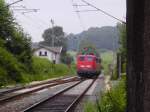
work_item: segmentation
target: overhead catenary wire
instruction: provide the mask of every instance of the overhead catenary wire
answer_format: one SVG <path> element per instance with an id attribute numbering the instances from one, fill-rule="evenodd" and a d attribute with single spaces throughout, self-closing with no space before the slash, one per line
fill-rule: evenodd
<path id="1" fill-rule="evenodd" d="M 35 12 L 34 14 L 31 15 L 35 17 L 34 18 L 38 19 L 38 22 L 42 23 L 40 24 L 45 24 L 47 27 L 49 23 L 40 18 L 36 15 L 35 16 Z M 25 0 L 24 2 L 27 6 L 31 7 L 30 4 L 28 4 Z M 24 14 L 27 12 L 23 13 Z"/>
<path id="2" fill-rule="evenodd" d="M 36 12 L 40 9 L 30 9 L 22 8 L 18 9 L 20 8 L 16 8 L 12 10 L 19 11 L 32 11 Z"/>
<path id="3" fill-rule="evenodd" d="M 99 8 L 98 8 L 90 3 L 84 0 L 80 0 L 89 6 L 93 7 L 94 8 L 98 11 L 99 11 L 108 16 L 116 20 L 121 22 L 122 23 L 126 24 L 126 22 L 120 19 L 119 19 L 116 17 L 110 14 L 103 10 Z M 79 10 L 78 12 L 80 12 Z"/>
<path id="4" fill-rule="evenodd" d="M 23 5 L 19 5 L 17 6 L 11 6 L 11 8 L 27 8 Z"/>
<path id="5" fill-rule="evenodd" d="M 21 13 L 22 14 L 29 13 L 38 12 L 39 9 L 13 9 L 13 11 L 16 11 Z"/>
<path id="6" fill-rule="evenodd" d="M 36 16 L 32 13 L 30 12 L 37 12 L 41 9 L 34 9 L 25 7 L 27 6 L 22 5 L 20 6 L 16 6 L 18 7 L 13 6 L 12 8 L 14 8 L 12 10 L 23 15 L 24 16 L 28 19 L 32 20 L 33 24 L 36 20 L 37 22 L 35 23 L 40 25 L 38 26 L 43 26 L 44 27 L 49 25 L 44 21 L 38 18 L 39 17 L 37 16 Z M 30 16 L 27 17 L 27 13 L 31 13 Z M 26 1 L 22 1 L 27 5 L 28 5 Z M 30 17 L 33 16 L 33 18 Z M 35 18 L 37 19 L 32 19 Z M 20 7 L 20 8 L 19 9 L 19 7 Z M 38 22 L 37 20 L 38 19 Z"/>
<path id="7" fill-rule="evenodd" d="M 12 10 L 21 14 L 25 16 L 26 13 L 36 12 L 41 9 L 37 9 L 27 8 L 27 7 L 23 5 L 18 5 L 20 6 L 11 6 L 11 8 Z M 15 4 L 17 2 L 18 4 L 19 1 L 19 0 L 17 1 L 12 3 Z M 40 21 L 39 21 L 35 24 L 39 24 Z M 44 23 L 45 24 L 47 25 L 48 24 Z M 42 24 L 43 26 L 43 23 L 41 23 Z M 35 18 L 37 18 L 36 16 Z M 33 21 L 35 21 L 34 19 Z M 21 0 L 22 1 L 24 0 Z M 24 1 L 24 2 L 25 2 L 26 1 Z"/>
<path id="8" fill-rule="evenodd" d="M 36 11 L 30 10 L 28 11 L 23 11 L 22 14 L 23 14 L 34 12 L 38 12 Z"/>
<path id="9" fill-rule="evenodd" d="M 19 12 L 24 14 L 25 13 L 38 12 L 36 11 L 41 10 L 39 9 L 27 8 L 27 7 L 23 5 L 19 5 L 17 6 L 11 6 L 12 11 Z"/>
<path id="10" fill-rule="evenodd" d="M 76 11 L 74 12 L 89 12 L 98 11 L 96 10 L 78 10 Z"/>
<path id="11" fill-rule="evenodd" d="M 80 12 L 76 12 L 77 11 L 79 11 L 78 6 L 75 2 L 74 4 L 74 0 L 71 0 L 72 5 L 74 9 L 76 13 L 80 23 L 80 27 L 81 26 L 83 30 L 85 30 L 85 26 L 83 22 L 79 13 Z"/>
<path id="12" fill-rule="evenodd" d="M 22 23 L 24 23 L 26 19 L 26 24 L 23 25 L 23 28 L 24 26 L 27 32 L 30 31 L 26 29 L 28 29 L 28 26 L 30 26 L 30 30 L 33 30 L 31 31 L 35 33 L 31 36 L 40 37 L 39 35 L 41 35 L 45 28 L 46 29 L 48 26 L 48 24 L 44 21 L 38 18 L 38 16 L 33 15 L 36 13 L 30 13 L 30 12 L 36 12 L 40 9 L 36 9 L 28 8 L 25 6 L 21 7 L 23 6 L 18 7 L 20 6 L 14 7 L 16 6 L 12 7 L 11 7 L 14 12 L 15 10 L 15 12 L 20 14 L 25 17 L 22 18 L 24 18 L 23 20 L 24 22 Z M 31 14 L 30 15 L 28 14 L 26 13 L 29 13 Z"/>
<path id="13" fill-rule="evenodd" d="M 14 2 L 7 5 L 7 7 L 11 7 L 10 6 L 18 3 L 24 0 L 18 0 Z"/>
<path id="14" fill-rule="evenodd" d="M 73 4 L 73 6 L 90 6 L 88 5 L 81 5 Z"/>
<path id="15" fill-rule="evenodd" d="M 24 16 L 24 19 L 22 20 L 26 20 L 25 19 L 29 21 L 30 21 L 30 24 L 27 25 L 29 25 L 29 26 L 35 26 L 38 30 L 42 28 L 46 28 L 46 25 L 45 25 L 38 21 L 36 22 L 35 23 L 36 20 L 26 14 L 24 13 L 26 12 L 21 12 L 22 16 Z M 31 23 L 33 24 L 31 25 Z M 19 13 L 20 13 L 20 12 L 19 11 Z M 15 18 L 16 18 L 16 17 L 15 16 Z M 18 20 L 18 19 L 17 18 L 17 20 Z M 33 21 L 34 21 L 34 22 L 33 22 Z"/>

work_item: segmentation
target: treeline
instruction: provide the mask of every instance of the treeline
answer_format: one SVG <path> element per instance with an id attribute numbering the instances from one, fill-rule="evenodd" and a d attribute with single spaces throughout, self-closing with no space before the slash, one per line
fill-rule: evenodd
<path id="1" fill-rule="evenodd" d="M 0 0 L 0 81 L 0 86 L 4 84 L 12 81 L 15 82 L 20 82 L 22 78 L 22 73 L 31 71 L 32 69 L 32 54 L 30 46 L 31 44 L 31 40 L 29 36 L 25 33 L 24 33 L 22 28 L 15 22 L 15 18 L 13 17 L 12 13 L 7 5 L 4 0 Z"/>
<path id="2" fill-rule="evenodd" d="M 119 42 L 118 44 L 119 38 L 119 32 L 117 27 L 107 26 L 105 26 L 100 28 L 96 27 L 92 27 L 90 28 L 86 31 L 84 31 L 78 34 L 71 34 L 67 36 L 68 38 L 68 50 L 76 50 L 83 45 L 90 42 L 91 44 L 95 45 L 97 49 L 103 49 L 112 50 L 116 50 L 119 46 Z"/>

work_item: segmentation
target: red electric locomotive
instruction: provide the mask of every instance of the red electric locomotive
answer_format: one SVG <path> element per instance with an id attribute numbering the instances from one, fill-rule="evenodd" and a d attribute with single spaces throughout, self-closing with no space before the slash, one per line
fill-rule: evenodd
<path id="1" fill-rule="evenodd" d="M 100 58 L 93 54 L 94 55 L 89 54 L 81 55 L 83 54 L 77 56 L 77 74 L 81 77 L 85 77 L 89 78 L 91 77 L 98 76 L 100 74 L 101 70 L 101 62 Z"/>

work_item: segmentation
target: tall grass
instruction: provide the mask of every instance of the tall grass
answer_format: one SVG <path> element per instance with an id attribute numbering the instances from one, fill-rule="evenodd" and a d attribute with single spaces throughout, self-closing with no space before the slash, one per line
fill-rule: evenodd
<path id="1" fill-rule="evenodd" d="M 100 97 L 100 98 L 99 102 L 95 103 L 86 103 L 85 106 L 85 112 L 125 112 L 126 108 L 126 91 L 125 87 L 126 89 L 125 82 L 127 80 L 123 79 L 119 81 L 117 85 L 113 87 L 110 91 L 106 91 L 108 92 L 102 94 Z"/>

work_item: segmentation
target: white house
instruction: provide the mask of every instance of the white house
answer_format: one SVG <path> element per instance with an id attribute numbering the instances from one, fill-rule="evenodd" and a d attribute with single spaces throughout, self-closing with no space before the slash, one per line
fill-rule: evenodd
<path id="1" fill-rule="evenodd" d="M 60 63 L 60 56 L 62 49 L 62 47 L 50 47 L 42 45 L 38 45 L 38 47 L 34 48 L 33 49 L 33 55 L 43 58 L 46 58 L 53 62 L 57 64 Z"/>

